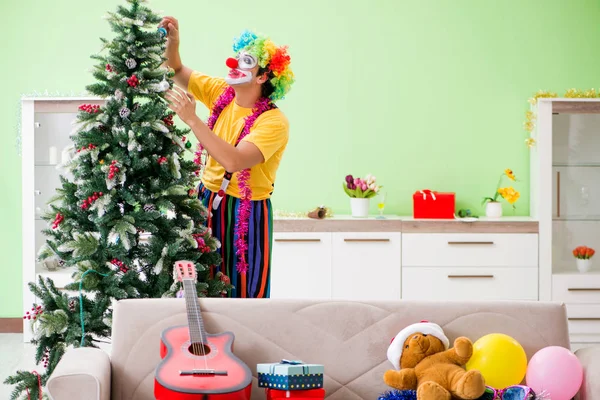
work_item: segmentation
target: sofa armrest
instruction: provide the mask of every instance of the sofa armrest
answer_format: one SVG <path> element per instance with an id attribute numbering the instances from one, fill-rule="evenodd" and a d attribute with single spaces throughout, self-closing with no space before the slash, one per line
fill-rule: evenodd
<path id="1" fill-rule="evenodd" d="M 580 400 L 600 400 L 600 380 L 598 379 L 600 376 L 600 346 L 589 347 L 580 349 L 575 352 L 583 367 L 584 372 L 583 381 L 580 391 L 577 398 Z"/>
<path id="2" fill-rule="evenodd" d="M 108 355 L 104 350 L 88 347 L 69 349 L 61 359 L 47 382 L 47 390 L 53 400 L 110 400 L 111 384 L 111 368 L 110 359 Z"/>

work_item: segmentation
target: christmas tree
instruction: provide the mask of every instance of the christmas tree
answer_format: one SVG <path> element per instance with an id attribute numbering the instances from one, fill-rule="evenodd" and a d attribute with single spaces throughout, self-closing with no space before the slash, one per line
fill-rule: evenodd
<path id="1" fill-rule="evenodd" d="M 37 347 L 36 363 L 45 369 L 41 372 L 18 371 L 4 382 L 15 386 L 11 399 L 36 397 L 69 346 L 94 346 L 111 336 L 112 300 L 175 296 L 179 289 L 172 276 L 174 261 L 183 259 L 195 262 L 198 274 L 197 292 L 201 296 L 213 297 L 224 296 L 231 287 L 228 277 L 214 272 L 213 266 L 221 262 L 217 249 L 220 244 L 204 225 L 208 212 L 201 203 L 194 188 L 198 173 L 197 165 L 183 156 L 192 146 L 185 136 L 189 131 L 176 128 L 164 97 L 165 92 L 172 87 L 173 72 L 163 67 L 165 43 L 164 33 L 156 29 L 161 18 L 144 5 L 144 0 L 128 0 L 128 8 L 119 5 L 116 13 L 109 13 L 107 19 L 116 35 L 113 41 L 102 39 L 104 51 L 91 57 L 99 62 L 92 72 L 97 82 L 86 87 L 90 93 L 106 100 L 103 106 L 81 104 L 72 136 L 73 146 L 72 157 L 64 167 L 70 177 L 61 176 L 61 186 L 48 205 L 48 211 L 44 218 L 49 223 L 46 243 L 38 254 L 38 259 L 55 258 L 63 268 L 74 268 L 73 281 L 65 289 L 81 293 L 73 297 L 59 290 L 49 278 L 28 285 L 39 301 L 24 317 L 32 322 L 33 342 Z"/>

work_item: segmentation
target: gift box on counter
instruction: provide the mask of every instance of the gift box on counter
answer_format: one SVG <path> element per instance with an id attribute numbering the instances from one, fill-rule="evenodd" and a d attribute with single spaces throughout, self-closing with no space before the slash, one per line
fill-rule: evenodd
<path id="1" fill-rule="evenodd" d="M 300 361 L 291 361 L 285 359 L 278 363 L 269 363 L 257 364 L 258 385 L 260 387 L 281 390 L 299 390 L 318 389 L 323 387 L 324 366 L 319 364 L 307 364 Z"/>
<path id="2" fill-rule="evenodd" d="M 277 399 L 288 398 L 299 400 L 304 400 L 325 399 L 325 389 L 296 390 L 288 391 L 284 390 L 270 389 L 266 389 L 266 396 L 267 400 Z"/>
<path id="3" fill-rule="evenodd" d="M 416 219 L 454 219 L 455 209 L 455 193 L 445 193 L 428 190 L 419 190 L 413 194 L 413 217 Z"/>

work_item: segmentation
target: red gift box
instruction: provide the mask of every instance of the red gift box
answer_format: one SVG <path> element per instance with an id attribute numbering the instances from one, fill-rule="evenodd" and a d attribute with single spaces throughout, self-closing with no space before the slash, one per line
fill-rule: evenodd
<path id="1" fill-rule="evenodd" d="M 421 190 L 413 193 L 413 215 L 415 219 L 454 219 L 455 209 L 455 193 L 444 193 L 428 190 Z"/>
<path id="2" fill-rule="evenodd" d="M 267 400 L 279 399 L 286 398 L 290 398 L 300 400 L 304 400 L 325 399 L 325 390 L 321 388 L 322 389 L 296 390 L 287 391 L 285 390 L 279 390 L 267 388 L 266 390 L 266 396 Z"/>

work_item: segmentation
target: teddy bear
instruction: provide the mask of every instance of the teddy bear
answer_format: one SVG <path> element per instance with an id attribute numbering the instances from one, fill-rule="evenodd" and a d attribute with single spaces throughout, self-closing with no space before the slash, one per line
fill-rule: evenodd
<path id="1" fill-rule="evenodd" d="M 400 331 L 393 339 L 387 351 L 388 360 L 392 363 L 395 369 L 386 371 L 384 375 L 384 382 L 389 386 L 399 390 L 417 390 L 417 400 L 450 400 L 451 398 L 469 400 L 477 399 L 483 395 L 486 388 L 484 379 L 480 372 L 476 370 L 466 371 L 463 366 L 469 361 L 473 352 L 473 344 L 467 337 L 460 337 L 455 340 L 453 348 L 449 348 L 449 341 L 439 325 L 426 321 L 413 324 Z"/>

